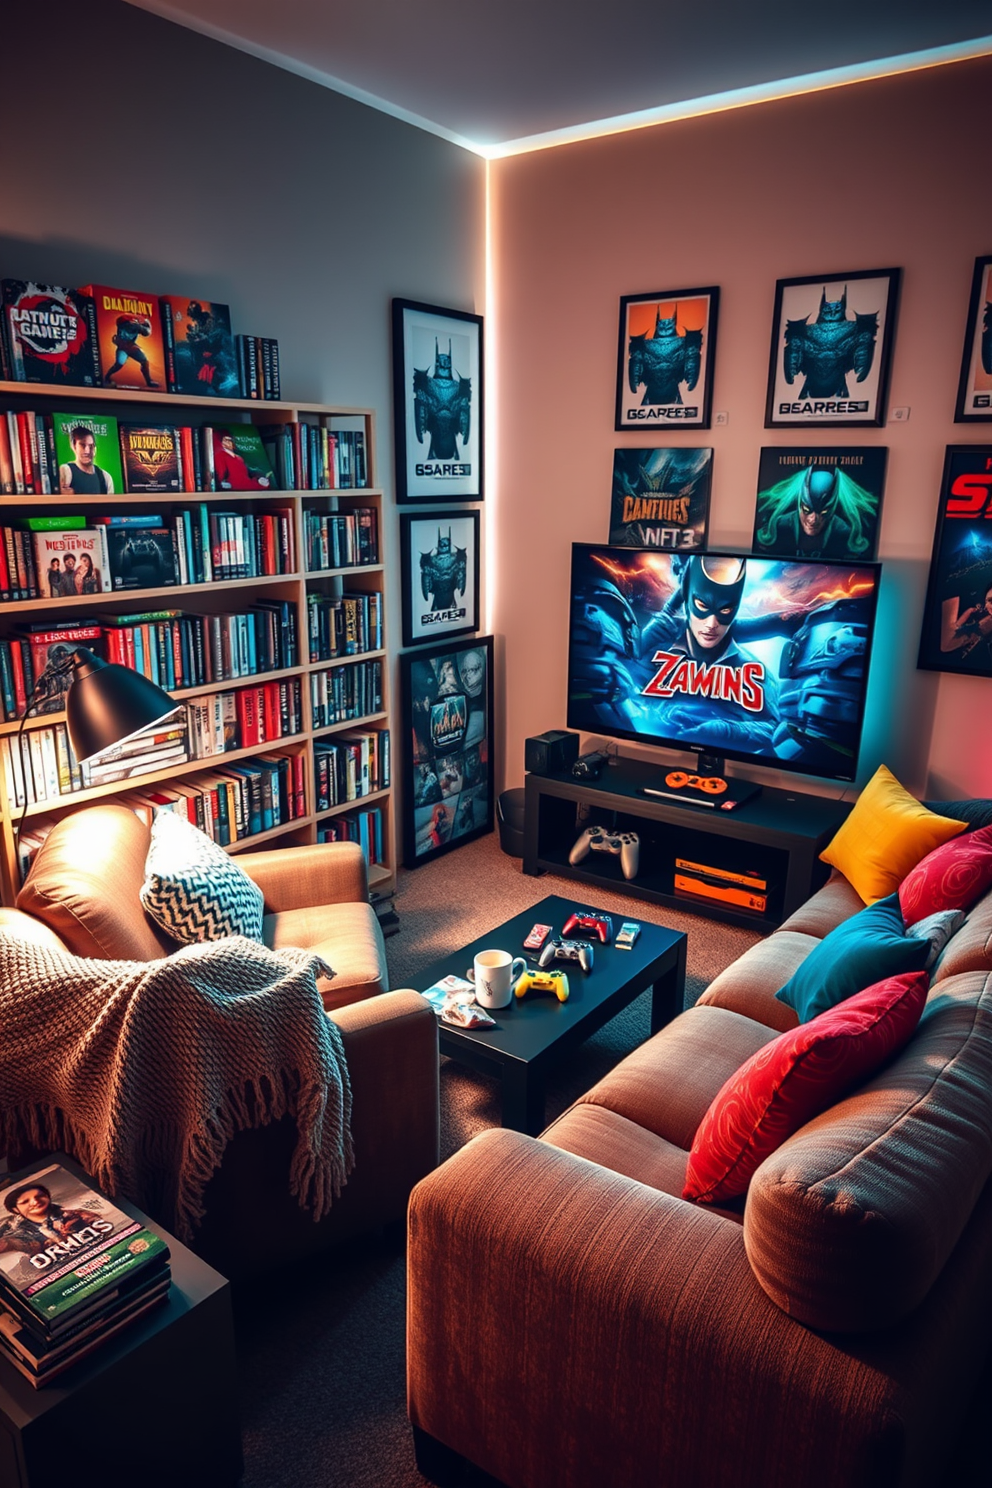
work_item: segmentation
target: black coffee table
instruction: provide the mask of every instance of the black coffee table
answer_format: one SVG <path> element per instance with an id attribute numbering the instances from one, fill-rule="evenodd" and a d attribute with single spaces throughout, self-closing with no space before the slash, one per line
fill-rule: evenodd
<path id="1" fill-rule="evenodd" d="M 650 1027 L 652 1035 L 683 1010 L 686 957 L 686 934 L 641 921 L 641 932 L 631 951 L 601 945 L 595 935 L 582 936 L 594 945 L 594 967 L 588 975 L 575 963 L 553 963 L 568 975 L 570 996 L 563 1005 L 553 996 L 531 994 L 505 1009 L 493 1011 L 496 1028 L 466 1029 L 438 1022 L 441 1052 L 488 1075 L 497 1074 L 501 1080 L 502 1125 L 536 1136 L 544 1128 L 545 1077 L 552 1066 L 648 988 L 652 988 Z M 464 977 L 478 951 L 500 948 L 515 956 L 525 956 L 529 966 L 537 968 L 537 954 L 523 952 L 522 943 L 534 923 L 552 924 L 552 934 L 559 934 L 572 910 L 595 907 L 595 902 L 550 896 L 426 968 L 416 980 L 423 991 L 450 973 Z M 611 911 L 615 934 L 623 919 Z"/>

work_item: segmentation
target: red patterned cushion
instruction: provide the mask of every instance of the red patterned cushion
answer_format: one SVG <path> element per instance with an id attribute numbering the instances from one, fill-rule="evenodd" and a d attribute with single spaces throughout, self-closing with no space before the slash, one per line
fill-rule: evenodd
<path id="1" fill-rule="evenodd" d="M 940 911 L 957 909 L 969 910 L 992 885 L 992 825 L 963 835 L 937 847 L 921 860 L 906 876 L 898 890 L 899 901 L 905 923 L 909 925 Z"/>
<path id="2" fill-rule="evenodd" d="M 919 970 L 888 977 L 767 1044 L 743 1064 L 718 1092 L 697 1130 L 689 1158 L 683 1198 L 705 1203 L 720 1202 L 744 1193 L 756 1168 L 794 1132 L 879 1068 L 910 1039 L 922 1012 L 928 992 L 928 974 Z"/>

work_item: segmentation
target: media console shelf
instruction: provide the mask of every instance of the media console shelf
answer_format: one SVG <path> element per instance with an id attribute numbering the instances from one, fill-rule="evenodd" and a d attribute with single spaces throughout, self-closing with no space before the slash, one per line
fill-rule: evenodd
<path id="1" fill-rule="evenodd" d="M 643 899 L 763 931 L 772 930 L 799 907 L 826 878 L 829 870 L 817 857 L 851 810 L 851 803 L 792 790 L 764 787 L 760 795 L 730 811 L 644 796 L 643 787 L 658 784 L 660 767 L 622 757 L 595 782 L 578 781 L 569 775 L 526 775 L 523 872 L 533 876 L 549 871 L 596 888 L 610 887 Z M 764 913 L 675 893 L 675 857 L 741 874 L 755 873 L 768 881 L 768 902 Z M 582 828 L 591 824 L 639 833 L 640 863 L 636 879 L 625 881 L 618 856 L 595 852 L 573 867 L 568 856 Z"/>

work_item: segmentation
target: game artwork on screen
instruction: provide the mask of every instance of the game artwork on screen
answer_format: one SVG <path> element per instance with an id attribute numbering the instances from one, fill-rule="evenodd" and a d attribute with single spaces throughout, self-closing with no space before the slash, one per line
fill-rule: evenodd
<path id="1" fill-rule="evenodd" d="M 574 545 L 567 726 L 778 766 L 837 779 L 852 779 L 856 769 L 879 570 L 871 564 L 784 561 L 733 554 L 669 554 Z"/>

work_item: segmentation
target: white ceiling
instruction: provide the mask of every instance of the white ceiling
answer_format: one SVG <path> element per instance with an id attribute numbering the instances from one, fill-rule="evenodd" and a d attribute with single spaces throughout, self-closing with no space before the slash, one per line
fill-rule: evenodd
<path id="1" fill-rule="evenodd" d="M 583 0 L 331 0 L 128 0 L 132 3 L 239 48 L 489 156 L 794 91 L 992 51 L 992 4 L 987 0 L 838 0 L 827 6 L 809 0 Z"/>

